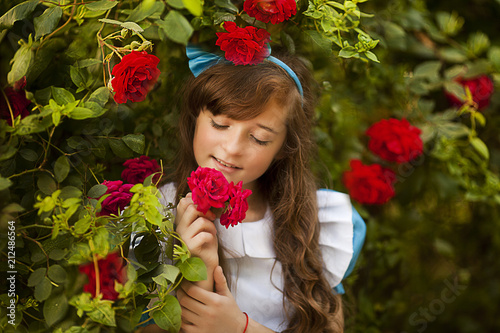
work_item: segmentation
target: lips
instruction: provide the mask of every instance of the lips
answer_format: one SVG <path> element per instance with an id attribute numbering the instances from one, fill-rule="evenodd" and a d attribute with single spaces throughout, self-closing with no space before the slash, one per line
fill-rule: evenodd
<path id="1" fill-rule="evenodd" d="M 234 165 L 230 163 L 228 163 L 213 156 L 212 156 L 215 160 L 218 163 L 226 167 L 236 169 L 241 169 L 241 168 Z"/>

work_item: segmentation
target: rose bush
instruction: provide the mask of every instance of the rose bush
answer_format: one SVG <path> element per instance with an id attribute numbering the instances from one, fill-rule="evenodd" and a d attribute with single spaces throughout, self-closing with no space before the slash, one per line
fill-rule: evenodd
<path id="1" fill-rule="evenodd" d="M 490 98 L 494 90 L 493 82 L 489 76 L 485 75 L 482 75 L 475 78 L 466 79 L 460 78 L 456 79 L 456 81 L 465 88 L 469 90 L 473 100 L 477 105 L 478 110 L 481 110 L 489 106 L 490 102 Z M 453 106 L 458 107 L 462 106 L 465 102 L 452 93 L 448 92 L 447 91 L 446 95 L 449 101 Z"/>
<path id="2" fill-rule="evenodd" d="M 395 195 L 395 191 L 393 185 L 396 179 L 395 173 L 391 170 L 383 167 L 378 164 L 365 165 L 359 160 L 350 160 L 351 170 L 345 172 L 343 176 L 343 181 L 348 190 L 351 197 L 358 202 L 363 204 L 378 205 L 386 203 Z"/>
<path id="3" fill-rule="evenodd" d="M 281 23 L 296 14 L 296 8 L 297 6 L 295 0 L 246 0 L 243 7 L 245 11 L 249 16 L 253 17 L 262 22 L 267 23 L 271 22 L 273 24 Z"/>
<path id="4" fill-rule="evenodd" d="M 127 160 L 122 165 L 126 167 L 121 174 L 121 178 L 127 183 L 132 184 L 143 183 L 146 178 L 152 174 L 154 174 L 152 181 L 155 183 L 157 183 L 162 175 L 156 173 L 160 173 L 161 169 L 156 160 L 146 156 L 142 156 L 132 159 Z"/>
<path id="5" fill-rule="evenodd" d="M 112 252 L 107 255 L 106 258 L 99 259 L 97 262 L 98 268 L 98 275 L 96 272 L 95 266 L 93 262 L 82 265 L 79 268 L 80 273 L 85 274 L 88 278 L 88 282 L 83 287 L 83 291 L 91 293 L 92 297 L 96 297 L 96 293 L 99 292 L 104 300 L 116 300 L 118 297 L 118 293 L 115 289 L 115 282 L 122 284 L 126 283 L 126 270 L 121 256 L 116 252 Z"/>
<path id="6" fill-rule="evenodd" d="M 101 204 L 102 208 L 99 214 L 102 216 L 119 215 L 119 212 L 123 210 L 129 204 L 131 199 L 133 195 L 129 190 L 134 186 L 131 184 L 124 184 L 123 181 L 105 181 L 101 183 L 107 187 L 106 196 Z"/>
<path id="7" fill-rule="evenodd" d="M 392 118 L 390 119 L 382 119 L 368 128 L 366 134 L 370 139 L 368 145 L 369 149 L 375 154 L 388 161 L 401 163 L 408 162 L 419 156 L 423 153 L 423 143 L 420 136 L 421 131 L 418 127 L 413 126 L 405 119 L 400 120 Z"/>
<path id="8" fill-rule="evenodd" d="M 31 103 L 26 97 L 26 93 L 24 89 L 26 85 L 26 77 L 24 77 L 16 82 L 13 87 L 6 87 L 3 92 L 0 96 L 0 119 L 6 120 L 11 127 L 13 123 L 13 119 L 16 119 L 19 115 L 22 119 L 30 114 L 28 107 Z"/>
<path id="9" fill-rule="evenodd" d="M 147 94 L 154 86 L 158 79 L 160 72 L 157 66 L 160 60 L 159 58 L 144 51 L 141 52 L 134 51 L 124 56 L 119 63 L 114 66 L 112 72 L 113 77 L 111 81 L 111 84 L 115 92 L 114 99 L 117 103 L 124 103 L 128 100 L 135 102 L 140 102 L 144 100 Z"/>
<path id="10" fill-rule="evenodd" d="M 266 30 L 257 28 L 250 26 L 243 28 L 238 27 L 234 22 L 226 21 L 224 24 L 224 29 L 228 32 L 223 32 L 217 33 L 217 38 L 216 45 L 220 46 L 220 49 L 225 52 L 225 58 L 237 65 L 250 65 L 259 63 L 270 54 L 269 50 L 266 46 L 270 39 L 270 35 Z"/>

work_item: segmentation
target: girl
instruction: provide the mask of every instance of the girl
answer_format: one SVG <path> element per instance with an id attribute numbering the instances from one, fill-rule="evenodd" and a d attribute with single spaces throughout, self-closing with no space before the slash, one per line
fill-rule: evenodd
<path id="1" fill-rule="evenodd" d="M 317 191 L 309 165 L 314 144 L 310 134 L 314 118 L 314 100 L 310 85 L 310 75 L 303 63 L 296 58 L 282 55 L 279 61 L 265 61 L 258 65 L 239 66 L 223 61 L 212 65 L 187 84 L 184 96 L 184 106 L 180 120 L 180 155 L 174 183 L 165 184 L 161 189 L 166 202 L 177 201 L 176 229 L 194 256 L 199 256 L 206 263 L 209 279 L 196 283 L 185 281 L 176 295 L 182 307 L 182 332 L 343 332 L 343 315 L 340 295 L 343 291 L 340 282 L 352 269 L 364 239 L 365 225 L 350 203 L 348 196 L 334 191 L 323 190 Z M 248 200 L 249 207 L 244 222 L 227 229 L 218 223 L 219 211 L 210 211 L 205 215 L 197 211 L 190 194 L 186 179 L 199 166 L 215 168 L 223 173 L 228 181 L 243 181 L 244 187 L 253 191 Z"/>

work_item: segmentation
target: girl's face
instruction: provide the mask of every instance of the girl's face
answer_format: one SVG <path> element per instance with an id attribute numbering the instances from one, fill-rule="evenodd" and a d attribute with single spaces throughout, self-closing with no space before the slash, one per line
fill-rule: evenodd
<path id="1" fill-rule="evenodd" d="M 286 112 L 276 104 L 271 102 L 262 113 L 253 119 L 245 120 L 235 120 L 223 115 L 214 116 L 209 110 L 203 109 L 197 118 L 193 143 L 193 150 L 198 166 L 214 168 L 222 172 L 229 182 L 234 181 L 235 183 L 242 181 L 245 188 L 255 190 L 255 182 L 268 168 L 282 147 L 286 136 Z"/>

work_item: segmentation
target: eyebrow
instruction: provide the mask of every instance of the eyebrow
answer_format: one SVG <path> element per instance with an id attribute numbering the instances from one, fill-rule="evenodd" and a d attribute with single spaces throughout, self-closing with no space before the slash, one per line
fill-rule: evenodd
<path id="1" fill-rule="evenodd" d="M 274 134 L 278 134 L 278 132 L 277 132 L 271 128 L 261 124 L 257 124 L 257 126 L 261 128 Z"/>

